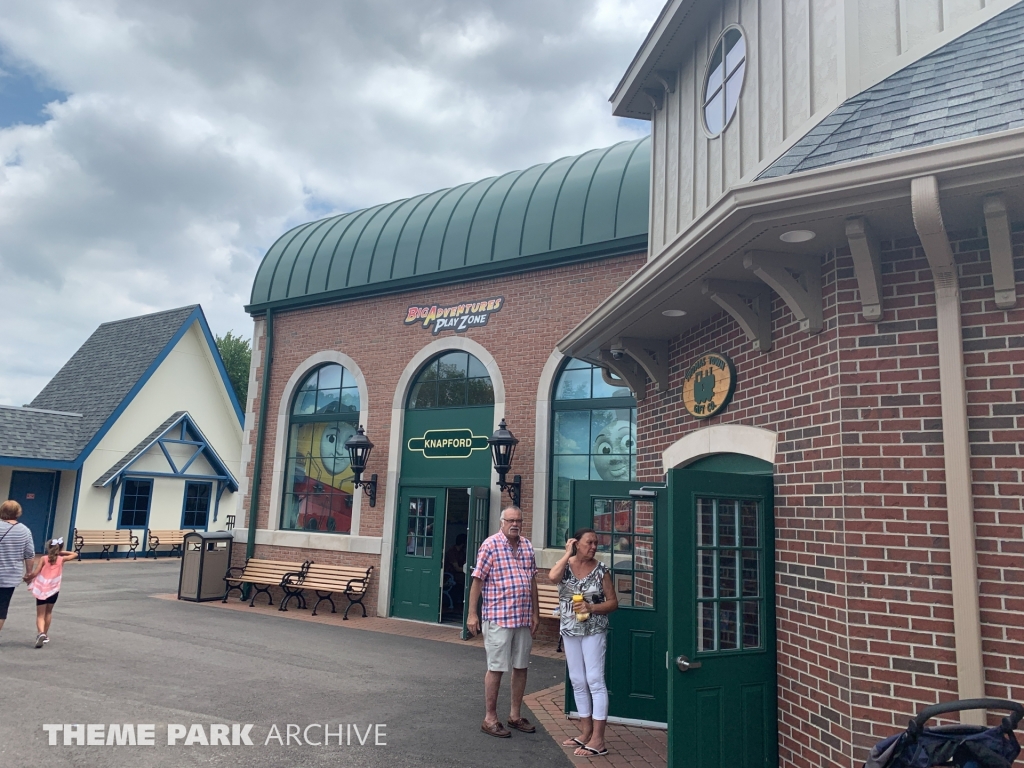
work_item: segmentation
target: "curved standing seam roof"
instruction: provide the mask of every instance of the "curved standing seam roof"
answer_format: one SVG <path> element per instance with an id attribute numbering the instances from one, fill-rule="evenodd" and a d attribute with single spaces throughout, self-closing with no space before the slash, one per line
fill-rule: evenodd
<path id="1" fill-rule="evenodd" d="M 249 311 L 354 298 L 573 262 L 645 249 L 649 209 L 650 138 L 646 137 L 476 182 L 303 224 L 284 234 L 269 250 L 256 273 Z"/>

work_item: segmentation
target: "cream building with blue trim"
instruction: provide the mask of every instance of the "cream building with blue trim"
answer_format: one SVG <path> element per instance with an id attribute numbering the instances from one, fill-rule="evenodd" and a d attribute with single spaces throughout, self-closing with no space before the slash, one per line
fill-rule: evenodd
<path id="1" fill-rule="evenodd" d="M 32 401 L 24 407 L 0 406 L 0 498 L 13 498 L 24 506 L 22 521 L 31 529 L 38 549 L 47 538 L 61 536 L 69 543 L 74 529 L 134 529 L 144 547 L 143 529 L 224 528 L 224 516 L 234 512 L 243 417 L 202 309 L 196 305 L 102 324 Z"/>

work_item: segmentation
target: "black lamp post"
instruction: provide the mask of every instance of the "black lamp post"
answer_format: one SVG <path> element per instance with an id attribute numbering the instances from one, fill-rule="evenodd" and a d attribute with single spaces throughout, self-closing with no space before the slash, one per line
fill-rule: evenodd
<path id="1" fill-rule="evenodd" d="M 363 427 L 359 425 L 356 436 L 355 434 L 344 443 L 349 454 L 350 462 L 354 475 L 353 482 L 354 490 L 363 487 L 364 491 L 369 498 L 370 507 L 375 507 L 377 486 L 377 473 L 372 474 L 367 482 L 359 479 L 366 467 L 367 462 L 374 445 L 365 435 Z"/>
<path id="2" fill-rule="evenodd" d="M 511 483 L 506 482 L 506 476 L 511 469 L 515 448 L 519 441 L 506 427 L 506 423 L 504 419 L 499 422 L 499 427 L 487 441 L 491 449 L 494 468 L 499 476 L 498 486 L 501 491 L 508 491 L 513 505 L 517 507 L 521 506 L 521 475 L 515 475 Z"/>

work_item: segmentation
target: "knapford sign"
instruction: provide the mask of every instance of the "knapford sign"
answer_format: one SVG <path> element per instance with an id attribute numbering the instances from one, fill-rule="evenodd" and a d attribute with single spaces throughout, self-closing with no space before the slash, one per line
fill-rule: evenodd
<path id="1" fill-rule="evenodd" d="M 488 438 L 484 436 L 474 435 L 470 429 L 446 429 L 444 430 L 429 430 L 421 437 L 411 438 L 408 442 L 408 447 L 410 451 L 422 452 L 425 458 L 432 459 L 444 458 L 449 459 L 460 459 L 469 458 L 474 451 L 486 450 L 488 446 Z"/>
<path id="2" fill-rule="evenodd" d="M 700 357 L 691 364 L 684 374 L 682 393 L 682 401 L 688 412 L 699 419 L 707 418 L 721 412 L 732 398 L 736 382 L 736 374 L 734 364 L 728 356 L 720 353 L 708 353 Z"/>
<path id="3" fill-rule="evenodd" d="M 423 328 L 432 328 L 432 335 L 437 335 L 443 330 L 452 330 L 460 333 L 465 332 L 471 328 L 486 326 L 491 314 L 500 311 L 504 301 L 504 297 L 495 297 L 472 302 L 449 306 L 409 306 L 404 322 L 405 326 L 420 322 Z"/>

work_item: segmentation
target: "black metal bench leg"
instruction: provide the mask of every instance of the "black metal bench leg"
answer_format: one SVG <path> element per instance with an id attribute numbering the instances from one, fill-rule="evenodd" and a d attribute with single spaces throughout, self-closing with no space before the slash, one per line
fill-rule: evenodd
<path id="1" fill-rule="evenodd" d="M 110 559 L 110 551 L 111 545 L 104 545 L 103 548 L 103 553 L 101 553 L 106 555 L 106 560 L 109 561 Z"/>
<path id="2" fill-rule="evenodd" d="M 256 587 L 256 590 L 252 596 L 250 603 L 250 607 L 253 607 L 256 598 L 261 592 L 267 595 L 268 601 L 268 606 L 273 606 L 273 599 L 269 587 L 263 587 L 253 584 L 252 586 Z"/>
<path id="3" fill-rule="evenodd" d="M 278 611 L 287 611 L 287 605 L 294 597 L 300 609 L 305 608 L 305 602 L 302 593 L 302 589 L 290 591 L 285 588 L 285 596 L 282 601 Z"/>
<path id="4" fill-rule="evenodd" d="M 563 652 L 563 642 L 561 633 L 559 631 L 559 639 L 558 644 L 556 650 L 556 652 Z"/>
<path id="5" fill-rule="evenodd" d="M 319 591 L 316 591 L 318 598 L 311 615 L 316 616 L 318 607 L 321 602 L 326 601 L 330 603 L 332 613 L 336 613 L 336 607 L 331 597 L 332 593 L 323 594 Z"/>
<path id="6" fill-rule="evenodd" d="M 239 593 L 240 600 L 244 599 L 242 595 L 243 590 L 240 584 L 236 586 L 232 586 L 228 583 L 228 588 L 224 597 L 221 603 L 227 603 L 230 595 L 233 590 L 237 590 Z"/>

